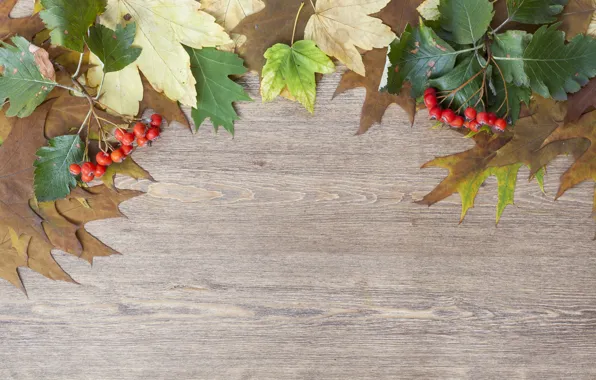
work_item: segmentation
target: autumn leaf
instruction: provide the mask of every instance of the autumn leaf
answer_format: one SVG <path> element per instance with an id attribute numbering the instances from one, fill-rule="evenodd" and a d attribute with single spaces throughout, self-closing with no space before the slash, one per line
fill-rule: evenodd
<path id="1" fill-rule="evenodd" d="M 315 6 L 315 13 L 311 17 L 305 28 L 305 39 L 314 41 L 321 50 L 328 55 L 334 57 L 344 64 L 351 70 L 363 76 L 366 71 L 360 53 L 357 48 L 364 50 L 370 50 L 374 48 L 383 48 L 389 45 L 397 36 L 379 19 L 368 16 L 379 11 L 387 5 L 390 0 L 377 0 L 365 2 L 358 0 L 317 0 Z"/>
<path id="2" fill-rule="evenodd" d="M 348 90 L 361 87 L 365 88 L 366 94 L 362 109 L 358 134 L 365 133 L 374 123 L 380 123 L 387 108 L 393 103 L 397 104 L 407 113 L 411 123 L 413 123 L 416 110 L 415 100 L 410 97 L 410 89 L 407 85 L 398 95 L 378 91 L 380 86 L 384 71 L 387 49 L 374 49 L 365 53 L 362 58 L 367 73 L 364 77 L 350 70 L 346 71 L 342 76 L 334 95 L 334 97 Z M 396 33 L 401 33 L 407 24 L 417 22 L 418 18 L 416 6 L 420 4 L 421 0 L 392 0 L 377 16 Z"/>
<path id="3" fill-rule="evenodd" d="M 140 70 L 155 89 L 173 100 L 189 106 L 194 106 L 196 101 L 195 81 L 190 68 L 190 58 L 182 44 L 197 49 L 225 44 L 232 41 L 221 26 L 215 23 L 214 17 L 200 10 L 200 4 L 193 0 L 148 0 L 140 2 L 129 0 L 108 0 L 107 10 L 100 18 L 101 24 L 113 30 L 124 21 L 125 16 L 137 25 L 134 45 L 142 48 L 142 53 L 135 62 L 119 72 L 106 74 L 101 101 L 119 113 L 132 116 L 137 114 L 139 110 L 138 104 L 142 96 L 143 86 L 138 70 Z M 103 73 L 99 70 L 91 70 L 88 74 L 88 83 L 96 86 L 101 83 Z"/>
<path id="4" fill-rule="evenodd" d="M 596 79 L 592 79 L 589 83 L 578 92 L 569 96 L 568 103 L 568 109 L 567 116 L 565 120 L 567 122 L 572 122 L 576 121 L 587 111 L 591 109 L 596 106 Z"/>
<path id="5" fill-rule="evenodd" d="M 190 124 L 186 116 L 178 103 L 169 99 L 162 94 L 156 91 L 142 75 L 143 91 L 142 100 L 140 104 L 140 109 L 144 110 L 148 108 L 161 115 L 169 123 L 175 121 L 189 128 L 190 130 Z"/>
<path id="6" fill-rule="evenodd" d="M 19 0 L 4 0 L 0 2 L 0 40 L 3 40 L 10 36 L 19 35 L 27 39 L 31 39 L 34 35 L 44 28 L 44 26 L 41 20 L 37 14 L 28 17 L 18 18 L 11 18 L 10 13 Z"/>
<path id="7" fill-rule="evenodd" d="M 265 8 L 265 3 L 260 0 L 204 0 L 201 2 L 204 11 L 214 16 L 219 24 L 223 26 L 226 31 L 231 31 L 246 17 L 258 12 Z"/>
<path id="8" fill-rule="evenodd" d="M 593 0 L 569 0 L 569 1 L 563 12 L 561 19 L 562 23 L 560 29 L 566 33 L 566 37 L 569 41 L 579 34 L 595 34 L 596 30 L 596 23 L 594 22 L 596 6 Z"/>

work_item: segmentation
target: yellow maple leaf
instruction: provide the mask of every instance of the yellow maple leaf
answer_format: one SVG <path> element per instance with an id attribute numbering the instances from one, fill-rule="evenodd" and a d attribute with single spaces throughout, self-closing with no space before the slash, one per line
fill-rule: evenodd
<path id="1" fill-rule="evenodd" d="M 123 115 L 137 115 L 139 112 L 139 103 L 143 98 L 144 91 L 142 81 L 137 67 L 134 63 L 119 71 L 107 73 L 101 90 L 102 94 L 99 101 L 109 107 L 107 111 L 116 112 Z M 87 76 L 87 81 L 90 87 L 98 87 L 101 83 L 103 72 L 101 65 L 101 61 L 92 53 L 89 60 L 90 64 L 95 65 L 89 69 Z"/>
<path id="2" fill-rule="evenodd" d="M 243 19 L 252 14 L 259 12 L 265 7 L 265 3 L 260 0 L 202 0 L 202 4 L 204 11 L 216 17 L 217 22 L 221 24 L 225 29 L 226 31 L 230 31 L 236 27 Z"/>
<path id="3" fill-rule="evenodd" d="M 226 44 L 232 42 L 223 27 L 217 24 L 214 17 L 200 10 L 200 4 L 194 0 L 108 0 L 106 12 L 100 17 L 100 23 L 114 30 L 118 24 L 135 21 L 137 28 L 133 45 L 142 47 L 142 53 L 130 67 L 139 69 L 157 92 L 162 92 L 171 99 L 189 106 L 196 106 L 196 83 L 190 68 L 190 58 L 181 44 L 198 49 Z M 128 80 L 122 75 L 105 77 L 102 102 L 113 109 L 120 108 L 120 113 L 127 115 L 135 115 L 138 111 L 138 102 L 129 99 L 124 105 L 117 104 L 119 96 L 109 93 L 127 87 L 127 91 L 137 96 L 143 92 L 142 82 L 135 77 Z M 89 83 L 101 83 L 101 72 L 93 69 L 88 76 Z"/>
<path id="4" fill-rule="evenodd" d="M 386 6 L 390 0 L 373 0 L 365 2 L 361 0 L 317 0 L 314 13 L 309 20 L 305 29 L 305 39 L 314 40 L 320 49 L 328 55 L 336 58 L 353 71 L 361 75 L 365 76 L 365 69 L 361 55 L 357 48 L 368 50 L 375 48 L 382 48 L 388 46 L 396 37 L 389 26 L 383 24 L 381 20 L 367 15 L 378 12 Z"/>

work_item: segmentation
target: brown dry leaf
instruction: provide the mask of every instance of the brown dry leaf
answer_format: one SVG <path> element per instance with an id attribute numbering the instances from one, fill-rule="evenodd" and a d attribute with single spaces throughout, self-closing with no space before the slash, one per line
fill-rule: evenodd
<path id="1" fill-rule="evenodd" d="M 374 123 L 380 123 L 387 108 L 391 104 L 396 103 L 407 112 L 411 123 L 413 123 L 416 110 L 415 100 L 410 97 L 410 88 L 403 88 L 400 96 L 378 91 L 385 67 L 387 49 L 375 49 L 364 54 L 363 59 L 367 73 L 366 78 L 352 71 L 348 71 L 343 75 L 333 97 L 348 90 L 361 87 L 366 88 L 366 96 L 362 110 L 358 134 L 365 133 Z M 407 23 L 416 23 L 418 19 L 418 13 L 416 8 L 423 0 L 392 0 L 377 16 L 396 33 L 401 33 Z"/>
<path id="2" fill-rule="evenodd" d="M 270 47 L 277 43 L 291 44 L 293 26 L 296 14 L 302 3 L 302 0 L 267 0 L 265 8 L 261 11 L 247 17 L 239 23 L 233 32 L 247 36 L 247 42 L 239 48 L 238 52 L 244 58 L 246 66 L 251 70 L 256 71 L 260 73 L 265 63 L 264 53 Z M 304 39 L 304 30 L 309 17 L 315 13 L 311 5 L 307 4 L 303 9 L 298 21 L 296 32 L 295 41 Z"/>
<path id="3" fill-rule="evenodd" d="M 223 26 L 226 31 L 230 31 L 236 27 L 244 18 L 260 11 L 265 7 L 265 3 L 260 0 L 201 0 L 202 10 L 214 16 L 219 24 Z"/>
<path id="4" fill-rule="evenodd" d="M 38 15 L 33 15 L 29 17 L 19 18 L 11 18 L 10 13 L 18 1 L 19 0 L 2 0 L 0 3 L 0 40 L 3 40 L 10 36 L 19 35 L 24 37 L 29 40 L 37 33 L 45 27 Z"/>
<path id="5" fill-rule="evenodd" d="M 168 123 L 175 121 L 191 129 L 190 124 L 188 120 L 177 102 L 171 100 L 162 93 L 155 91 L 145 78 L 146 77 L 142 76 L 143 88 L 144 91 L 142 100 L 140 104 L 140 108 L 141 112 L 148 108 L 152 109 L 157 113 L 161 114 Z"/>
<path id="6" fill-rule="evenodd" d="M 594 20 L 595 16 L 596 2 L 593 0 L 570 0 L 564 10 L 561 17 L 562 24 L 558 29 L 565 31 L 567 40 L 570 40 L 578 34 L 586 34 L 584 33 L 594 34 L 596 27 Z"/>
<path id="7" fill-rule="evenodd" d="M 567 122 L 573 122 L 578 120 L 582 115 L 596 106 L 596 79 L 592 79 L 589 83 L 578 92 L 569 96 L 568 101 L 568 109 L 567 116 L 565 120 Z"/>

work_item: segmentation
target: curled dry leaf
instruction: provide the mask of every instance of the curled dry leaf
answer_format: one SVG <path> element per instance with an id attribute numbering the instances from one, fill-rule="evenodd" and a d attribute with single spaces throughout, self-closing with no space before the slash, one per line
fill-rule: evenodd
<path id="1" fill-rule="evenodd" d="M 44 49 L 30 43 L 29 47 L 29 51 L 33 54 L 35 62 L 39 69 L 43 77 L 47 79 L 52 81 L 56 81 L 56 75 L 54 67 L 50 60 L 50 56 L 48 52 Z"/>

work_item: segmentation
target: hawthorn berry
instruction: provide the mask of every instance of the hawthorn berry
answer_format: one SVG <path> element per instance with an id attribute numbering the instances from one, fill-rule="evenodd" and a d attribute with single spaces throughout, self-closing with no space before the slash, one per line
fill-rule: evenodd
<path id="1" fill-rule="evenodd" d="M 95 168 L 94 174 L 95 178 L 100 178 L 105 174 L 106 170 L 106 166 L 101 165 L 97 165 L 96 170 Z"/>
<path id="2" fill-rule="evenodd" d="M 155 114 L 151 115 L 151 120 L 150 125 L 153 127 L 157 127 L 161 126 L 162 122 L 162 116 L 158 114 Z"/>
<path id="3" fill-rule="evenodd" d="M 437 92 L 435 88 L 427 88 L 424 92 L 424 96 L 426 96 L 430 94 L 431 95 L 435 95 L 436 97 L 436 92 Z"/>
<path id="4" fill-rule="evenodd" d="M 125 155 L 122 149 L 120 148 L 116 149 L 111 152 L 111 158 L 113 162 L 118 163 L 122 162 L 125 157 Z"/>
<path id="5" fill-rule="evenodd" d="M 435 95 L 429 94 L 424 97 L 424 101 L 425 105 L 428 109 L 430 109 L 438 105 L 437 99 Z"/>
<path id="6" fill-rule="evenodd" d="M 81 169 L 80 165 L 74 163 L 70 165 L 69 170 L 72 175 L 76 176 L 80 174 L 81 173 Z"/>
<path id="7" fill-rule="evenodd" d="M 489 113 L 488 116 L 487 124 L 490 126 L 494 126 L 496 121 L 497 121 L 497 115 L 494 113 Z"/>
<path id="8" fill-rule="evenodd" d="M 129 132 L 125 132 L 121 141 L 122 145 L 132 145 L 134 141 L 135 137 L 135 135 L 134 134 Z"/>
<path id="9" fill-rule="evenodd" d="M 443 111 L 441 115 L 441 120 L 446 123 L 450 124 L 451 123 L 455 120 L 456 116 L 455 112 L 450 109 L 447 109 Z"/>
<path id="10" fill-rule="evenodd" d="M 160 133 L 160 132 L 159 128 L 155 127 L 152 127 L 147 131 L 146 138 L 151 141 L 153 141 L 159 137 Z"/>
<path id="11" fill-rule="evenodd" d="M 441 118 L 442 110 L 439 106 L 432 107 L 434 108 L 429 109 L 429 116 L 433 119 L 437 120 Z"/>
<path id="12" fill-rule="evenodd" d="M 95 171 L 96 167 L 96 165 L 91 162 L 85 162 L 81 167 L 81 171 L 83 175 L 87 175 L 91 174 Z"/>
<path id="13" fill-rule="evenodd" d="M 146 137 L 138 137 L 137 139 L 137 143 L 138 147 L 142 147 L 146 145 L 149 141 Z"/>
<path id="14" fill-rule="evenodd" d="M 465 110 L 464 114 L 465 116 L 468 120 L 472 120 L 476 119 L 477 113 L 476 109 L 472 108 L 473 107 L 469 107 Z"/>
<path id="15" fill-rule="evenodd" d="M 123 138 L 125 133 L 126 133 L 123 129 L 119 128 L 116 128 L 114 135 L 117 140 L 121 142 Z"/>
<path id="16" fill-rule="evenodd" d="M 478 132 L 480 127 L 480 125 L 476 120 L 472 120 L 471 122 L 470 120 L 468 127 L 471 131 L 476 132 Z"/>
<path id="17" fill-rule="evenodd" d="M 81 179 L 82 181 L 86 183 L 91 182 L 94 178 L 94 174 L 92 173 L 88 173 L 90 174 L 82 174 Z"/>
<path id="18" fill-rule="evenodd" d="M 111 165 L 112 164 L 112 160 L 109 154 L 104 152 L 98 152 L 96 156 L 96 161 L 98 165 L 107 166 Z"/>
<path id="19" fill-rule="evenodd" d="M 119 149 L 121 149 L 125 156 L 127 156 L 131 154 L 133 150 L 134 149 L 132 145 L 124 145 Z"/>
<path id="20" fill-rule="evenodd" d="M 481 112 L 477 114 L 476 120 L 479 124 L 483 125 L 488 123 L 488 113 L 484 112 Z"/>
<path id="21" fill-rule="evenodd" d="M 507 126 L 507 122 L 503 119 L 500 118 L 495 121 L 494 126 L 497 131 L 503 132 L 505 131 Z"/>
<path id="22" fill-rule="evenodd" d="M 146 126 L 142 123 L 138 122 L 140 123 L 136 123 L 133 129 L 133 132 L 136 137 L 144 137 L 146 133 Z"/>
<path id="23" fill-rule="evenodd" d="M 464 118 L 461 116 L 456 116 L 454 120 L 450 123 L 451 126 L 455 128 L 461 128 L 464 124 Z"/>

